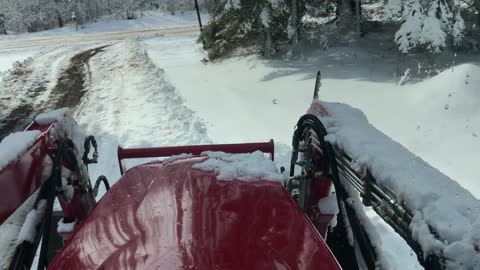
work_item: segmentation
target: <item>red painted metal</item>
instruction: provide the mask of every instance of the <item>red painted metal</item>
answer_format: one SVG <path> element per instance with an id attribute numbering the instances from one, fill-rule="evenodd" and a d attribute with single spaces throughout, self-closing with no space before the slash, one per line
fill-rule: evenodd
<path id="1" fill-rule="evenodd" d="M 272 160 L 274 160 L 274 141 L 270 140 L 269 142 L 255 143 L 233 144 L 198 145 L 150 148 L 135 148 L 125 149 L 119 146 L 118 149 L 118 156 L 121 174 L 124 175 L 125 170 L 121 160 L 127 159 L 144 158 L 167 157 L 187 153 L 197 156 L 206 151 L 218 151 L 235 154 L 244 153 L 249 153 L 257 151 L 261 151 L 265 153 L 269 153 Z"/>
<path id="2" fill-rule="evenodd" d="M 128 171 L 108 192 L 74 234 L 51 264 L 49 269 L 224 269 L 232 270 L 242 269 L 341 269 L 319 234 L 302 211 L 280 183 L 259 180 L 253 181 L 218 181 L 214 173 L 191 169 L 193 164 L 203 161 L 206 157 L 196 157 L 163 163 L 157 162 L 136 166 Z"/>
<path id="3" fill-rule="evenodd" d="M 48 136 L 49 126 L 37 129 L 44 132 L 39 136 L 31 147 L 16 160 L 12 162 L 2 169 L 0 171 L 0 225 L 27 199 L 42 185 L 47 178 L 44 174 L 44 170 L 48 168 L 48 164 L 52 164 L 49 155 L 49 147 Z"/>
<path id="4" fill-rule="evenodd" d="M 52 159 L 55 155 L 59 142 L 51 140 L 50 135 L 55 124 L 47 125 L 40 125 L 33 121 L 26 129 L 26 131 L 38 130 L 42 133 L 30 147 L 17 159 L 13 161 L 4 168 L 0 170 L 0 201 L 0 225 L 25 202 L 35 191 L 39 189 L 46 180 L 51 176 L 53 161 Z M 84 192 L 85 187 L 81 187 L 76 184 L 72 202 L 63 202 L 59 196 L 65 220 L 82 220 L 87 216 L 94 206 L 94 199 L 92 195 Z M 64 169 L 71 169 L 70 165 L 64 162 Z M 79 181 L 73 181 L 73 178 L 71 182 L 84 182 L 87 180 Z M 68 139 L 66 138 L 58 138 L 59 140 Z"/>
<path id="5" fill-rule="evenodd" d="M 322 213 L 318 206 L 319 201 L 324 198 L 330 195 L 332 184 L 331 178 L 320 176 L 314 178 L 314 181 L 310 182 L 312 183 L 310 195 L 307 202 L 306 212 L 310 219 L 313 223 L 324 239 L 327 235 L 329 226 L 331 222 L 335 215 L 328 213 Z"/>

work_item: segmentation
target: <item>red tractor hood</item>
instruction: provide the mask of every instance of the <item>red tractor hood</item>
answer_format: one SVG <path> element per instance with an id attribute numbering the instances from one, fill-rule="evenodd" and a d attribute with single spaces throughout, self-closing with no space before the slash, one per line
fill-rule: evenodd
<path id="1" fill-rule="evenodd" d="M 319 234 L 301 210 L 280 183 L 262 180 L 250 181 L 221 181 L 216 179 L 215 173 L 192 169 L 193 164 L 203 161 L 206 157 L 196 157 L 161 163 L 161 162 L 142 165 L 132 168 L 112 187 L 65 245 L 51 264 L 49 269 L 205 269 L 326 269 L 340 269 L 335 259 Z"/>

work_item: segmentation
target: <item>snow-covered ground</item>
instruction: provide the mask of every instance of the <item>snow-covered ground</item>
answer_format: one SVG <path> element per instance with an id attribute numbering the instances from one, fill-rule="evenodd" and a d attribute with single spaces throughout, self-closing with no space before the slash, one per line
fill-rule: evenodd
<path id="1" fill-rule="evenodd" d="M 256 56 L 238 57 L 215 63 L 202 64 L 201 60 L 205 57 L 200 45 L 196 44 L 196 34 L 148 40 L 144 42 L 150 56 L 157 65 L 165 69 L 168 79 L 186 99 L 186 105 L 207 121 L 209 137 L 215 142 L 263 141 L 270 138 L 289 146 L 294 125 L 300 116 L 305 113 L 311 102 L 316 70 L 322 70 L 323 78 L 320 96 L 322 100 L 347 103 L 362 110 L 373 125 L 455 180 L 479 198 L 480 186 L 477 181 L 478 175 L 474 169 L 477 162 L 476 153 L 480 153 L 480 69 L 475 63 L 459 65 L 423 82 L 411 85 L 398 86 L 393 77 L 393 66 L 383 63 L 372 63 L 375 59 L 366 52 L 343 48 L 306 53 L 302 61 L 264 60 Z M 392 69 L 389 78 L 386 73 Z"/>
<path id="2" fill-rule="evenodd" d="M 30 50 L 20 49 L 12 49 L 10 50 L 0 50 L 0 80 L 1 82 L 2 75 L 4 72 L 11 68 L 14 62 L 18 61 L 22 61 L 29 57 L 34 55 L 35 54 L 35 50 L 29 49 Z"/>

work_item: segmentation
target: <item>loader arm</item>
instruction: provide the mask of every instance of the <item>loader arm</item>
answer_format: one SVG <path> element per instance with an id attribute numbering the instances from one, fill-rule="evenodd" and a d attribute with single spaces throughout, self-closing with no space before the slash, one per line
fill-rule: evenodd
<path id="1" fill-rule="evenodd" d="M 412 220 L 412 212 L 404 203 L 397 199 L 393 192 L 387 188 L 379 185 L 368 170 L 360 173 L 351 168 L 352 159 L 340 149 L 332 145 L 323 139 L 327 134 L 325 127 L 315 115 L 307 114 L 299 120 L 293 139 L 293 150 L 290 174 L 291 178 L 286 187 L 292 195 L 297 198 L 299 205 L 308 213 L 315 209 L 319 201 L 317 192 L 318 181 L 330 181 L 334 186 L 339 208 L 339 213 L 337 217 L 339 225 L 326 236 L 327 242 L 344 269 L 359 269 L 356 260 L 346 259 L 361 255 L 369 269 L 375 269 L 380 251 L 371 243 L 369 234 L 364 228 L 362 220 L 360 216 L 363 210 L 353 203 L 348 202 L 351 196 L 358 192 L 362 199 L 363 206 L 369 206 L 404 239 L 415 252 L 420 263 L 427 269 L 442 269 L 441 264 L 442 258 L 435 254 L 424 254 L 419 243 L 413 239 L 409 225 Z M 347 243 L 348 234 L 353 234 L 355 242 L 360 246 L 361 254 L 355 254 L 354 247 Z M 301 174 L 296 176 L 296 168 L 300 168 Z M 319 175 L 327 176 L 323 178 L 315 177 Z M 344 224 L 349 224 L 348 229 Z"/>
<path id="2" fill-rule="evenodd" d="M 370 207 L 403 238 L 416 254 L 419 263 L 427 269 L 477 269 L 480 265 L 480 250 L 475 228 L 478 224 L 472 209 L 479 209 L 480 202 L 471 193 L 443 174 L 373 127 L 361 112 L 344 104 L 323 102 L 319 100 L 320 71 L 317 76 L 312 104 L 307 113 L 299 119 L 293 136 L 290 178 L 286 184 L 286 188 L 313 221 L 325 198 L 325 191 L 318 188 L 322 186 L 333 186 L 338 206 L 337 225 L 333 224 L 325 235 L 327 242 L 344 269 L 358 269 L 358 257 L 367 265 L 368 269 L 376 269 L 382 253 L 379 244 L 372 242 L 375 236 L 364 212 L 364 207 Z M 447 217 L 450 215 L 461 218 L 463 228 L 471 230 L 462 232 L 455 238 L 451 235 L 457 235 Z M 462 247 L 465 255 L 459 256 L 455 248 Z M 404 178 L 405 172 L 412 176 L 410 180 Z M 359 247 L 362 252 L 355 252 L 355 246 Z M 357 256 L 357 260 L 350 259 Z M 352 154 L 358 159 L 352 158 Z"/>

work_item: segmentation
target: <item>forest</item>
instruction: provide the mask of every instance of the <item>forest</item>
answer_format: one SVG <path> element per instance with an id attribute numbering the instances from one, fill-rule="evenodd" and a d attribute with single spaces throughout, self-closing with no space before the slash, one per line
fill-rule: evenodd
<path id="1" fill-rule="evenodd" d="M 73 14 L 77 19 L 79 24 L 83 24 L 93 22 L 103 16 L 111 16 L 116 19 L 134 19 L 142 15 L 142 12 L 149 10 L 163 10 L 172 13 L 190 10 L 194 10 L 194 0 L 0 0 L 0 34 L 28 32 L 36 32 L 64 26 L 66 24 L 72 22 Z M 199 0 L 198 2 L 201 8 L 205 9 L 210 0 Z"/>
<path id="2" fill-rule="evenodd" d="M 238 48 L 253 45 L 261 47 L 261 53 L 267 56 L 275 55 L 279 50 L 287 50 L 287 54 L 294 54 L 299 42 L 307 43 L 324 48 L 331 46 L 348 44 L 351 40 L 360 38 L 371 33 L 385 32 L 400 53 L 423 52 L 436 55 L 446 51 L 477 51 L 480 38 L 476 27 L 480 20 L 480 0 L 307 0 L 198 0 L 202 12 L 210 13 L 211 20 L 204 28 L 201 38 L 210 58 L 214 59 L 228 54 Z M 116 19 L 135 19 L 148 10 L 160 10 L 172 13 L 195 10 L 195 0 L 0 0 L 0 34 L 40 31 L 60 27 L 72 22 L 74 16 L 80 25 L 92 22 L 103 16 L 110 16 Z"/>
<path id="3" fill-rule="evenodd" d="M 479 10 L 480 1 L 472 0 L 394 0 L 376 1 L 342 0 L 229 0 L 226 1 L 215 1 L 212 10 L 213 16 L 203 35 L 207 47 L 212 58 L 223 55 L 244 44 L 260 43 L 263 47 L 263 54 L 268 55 L 276 52 L 283 42 L 288 42 L 293 53 L 300 39 L 322 47 L 348 43 L 353 38 L 366 36 L 371 32 L 385 32 L 390 35 L 400 53 L 420 51 L 438 55 L 446 49 L 459 50 L 478 50 L 478 34 L 475 27 L 480 20 Z"/>

